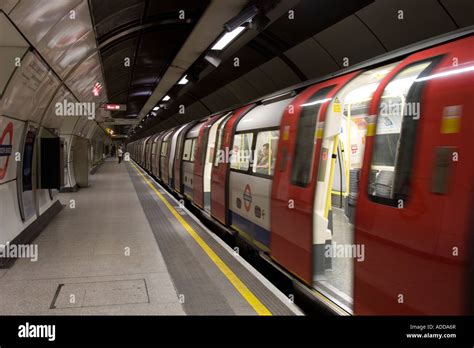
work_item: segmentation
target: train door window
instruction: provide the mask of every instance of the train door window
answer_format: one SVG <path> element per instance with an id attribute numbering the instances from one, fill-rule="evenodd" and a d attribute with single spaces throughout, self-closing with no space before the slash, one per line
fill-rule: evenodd
<path id="1" fill-rule="evenodd" d="M 298 123 L 294 160 L 293 163 L 291 181 L 296 186 L 306 187 L 310 183 L 311 179 L 313 163 L 315 138 L 316 138 L 316 129 L 318 114 L 321 106 L 326 100 L 325 98 L 330 91 L 335 86 L 330 86 L 320 90 L 313 95 L 306 103 L 302 105 L 302 111 Z"/>
<path id="2" fill-rule="evenodd" d="M 168 143 L 169 142 L 165 141 L 162 143 L 161 150 L 161 156 L 166 156 Z"/>
<path id="3" fill-rule="evenodd" d="M 224 120 L 220 123 L 217 133 L 216 138 L 216 144 L 214 152 L 214 166 L 216 166 L 217 167 L 220 161 L 223 161 L 221 149 L 221 146 L 223 138 L 225 131 L 225 127 L 228 121 L 233 115 L 232 111 L 231 114 L 230 112 L 227 116 L 226 115 Z"/>
<path id="4" fill-rule="evenodd" d="M 186 139 L 184 145 L 184 149 L 182 159 L 185 161 L 190 161 L 191 158 L 191 154 L 192 146 L 193 139 Z"/>
<path id="5" fill-rule="evenodd" d="M 235 135 L 233 141 L 233 146 L 231 160 L 231 168 L 236 169 L 242 171 L 248 171 L 250 165 L 251 153 L 253 137 L 253 133 L 240 133 Z"/>
<path id="6" fill-rule="evenodd" d="M 200 155 L 200 160 L 202 165 L 205 165 L 207 152 L 207 144 L 209 136 L 210 128 L 210 126 L 208 126 L 204 128 L 204 129 L 201 140 Z"/>
<path id="7" fill-rule="evenodd" d="M 429 74 L 434 67 L 436 59 L 416 63 L 409 66 L 396 75 L 385 88 L 379 106 L 371 165 L 371 169 L 368 188 L 368 193 L 372 200 L 382 204 L 397 206 L 400 200 L 404 200 L 408 197 L 409 185 L 413 155 L 416 141 L 416 131 L 421 109 L 421 91 L 423 84 L 421 78 Z"/>
<path id="8" fill-rule="evenodd" d="M 256 149 L 254 154 L 253 165 L 253 173 L 261 174 L 268 176 L 273 176 L 278 144 L 279 134 L 279 130 L 269 130 L 271 131 L 258 132 L 256 140 Z"/>
<path id="9" fill-rule="evenodd" d="M 192 140 L 191 155 L 190 161 L 193 162 L 194 162 L 195 158 L 196 149 L 197 143 L 197 138 L 193 138 Z"/>

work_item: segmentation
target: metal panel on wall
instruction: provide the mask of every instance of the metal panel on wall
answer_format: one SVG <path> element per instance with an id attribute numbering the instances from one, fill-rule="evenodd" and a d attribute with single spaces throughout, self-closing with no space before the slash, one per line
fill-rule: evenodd
<path id="1" fill-rule="evenodd" d="M 18 119 L 34 121 L 38 123 L 50 101 L 54 92 L 58 87 L 60 82 L 54 74 L 51 74 L 49 69 L 35 52 L 29 52 L 22 61 L 20 68 L 16 70 L 0 102 L 0 114 L 7 115 Z"/>

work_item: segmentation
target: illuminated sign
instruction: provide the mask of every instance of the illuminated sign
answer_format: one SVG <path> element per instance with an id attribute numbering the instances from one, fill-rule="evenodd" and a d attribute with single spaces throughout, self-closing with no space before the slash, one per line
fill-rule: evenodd
<path id="1" fill-rule="evenodd" d="M 98 97 L 102 88 L 102 86 L 99 82 L 95 83 L 92 91 L 94 96 Z"/>
<path id="2" fill-rule="evenodd" d="M 126 104 L 103 104 L 103 108 L 106 110 L 111 111 L 126 111 L 127 107 Z"/>

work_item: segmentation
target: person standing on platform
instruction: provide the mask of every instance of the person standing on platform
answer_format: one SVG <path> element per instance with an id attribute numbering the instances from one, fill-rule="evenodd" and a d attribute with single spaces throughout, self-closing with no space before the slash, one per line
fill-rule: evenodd
<path id="1" fill-rule="evenodd" d="M 118 163 L 120 164 L 122 160 L 123 154 L 123 152 L 122 147 L 119 147 L 117 151 L 118 155 Z"/>

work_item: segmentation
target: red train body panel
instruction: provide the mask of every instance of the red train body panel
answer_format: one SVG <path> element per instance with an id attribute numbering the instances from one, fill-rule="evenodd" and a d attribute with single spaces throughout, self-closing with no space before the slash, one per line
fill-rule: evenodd
<path id="1" fill-rule="evenodd" d="M 471 117 L 474 113 L 474 73 L 455 73 L 449 76 L 443 74 L 474 66 L 474 37 L 464 39 L 414 54 L 399 64 L 379 87 L 375 94 L 370 113 L 376 115 L 384 89 L 392 78 L 412 64 L 436 57 L 442 58 L 429 75 L 439 77 L 426 80 L 421 93 L 421 110 L 416 145 L 411 149 L 414 158 L 410 181 L 410 195 L 403 204 L 403 209 L 374 202 L 366 195 L 360 195 L 356 214 L 356 243 L 365 244 L 368 251 L 366 261 L 355 263 L 355 314 L 422 314 L 426 313 L 449 314 L 466 314 L 469 299 L 466 269 L 468 260 L 468 249 L 471 229 L 469 208 L 473 201 L 473 157 L 467 142 L 468 137 L 472 138 L 474 122 Z M 438 165 L 452 166 L 446 193 L 434 192 L 433 182 Z M 361 178 L 361 188 L 367 187 L 374 142 L 374 136 L 368 136 L 364 169 Z M 451 164 L 441 163 L 437 151 L 443 149 L 458 152 L 464 158 L 453 162 L 451 154 L 449 159 Z M 443 124 L 449 116 L 463 124 L 459 129 L 443 129 Z M 459 114 L 447 115 L 446 108 L 460 106 Z M 457 66 L 452 62 L 460 62 Z"/>
<path id="2" fill-rule="evenodd" d="M 217 160 L 213 168 L 211 179 L 211 215 L 223 224 L 228 225 L 228 181 L 230 166 L 229 162 Z M 227 154 L 230 147 L 235 126 L 239 119 L 245 115 L 245 113 L 251 109 L 254 105 L 247 105 L 235 111 L 223 126 L 222 140 L 220 148 L 216 148 L 216 154 L 219 152 L 225 156 Z M 218 131 L 218 138 L 220 135 Z"/>
<path id="3" fill-rule="evenodd" d="M 202 209 L 204 209 L 204 169 L 206 160 L 206 156 L 208 145 L 209 130 L 212 126 L 223 114 L 213 115 L 215 116 L 210 117 L 208 121 L 204 123 L 203 127 L 200 130 L 198 140 L 197 142 L 194 173 L 193 183 L 194 181 L 193 190 L 194 190 L 193 197 L 193 201 L 196 205 Z"/>

